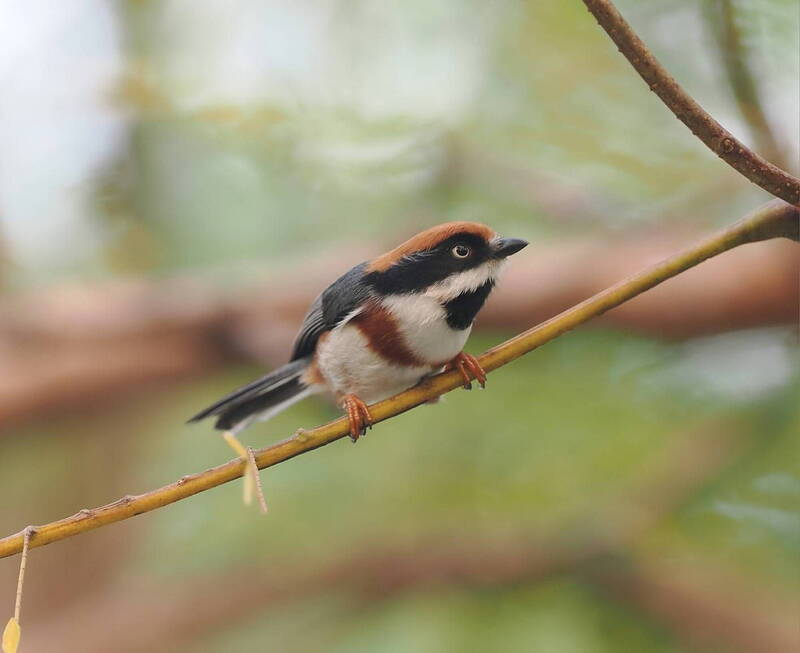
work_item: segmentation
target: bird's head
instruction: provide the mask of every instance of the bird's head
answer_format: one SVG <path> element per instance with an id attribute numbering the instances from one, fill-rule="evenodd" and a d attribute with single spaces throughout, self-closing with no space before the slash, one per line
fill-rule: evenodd
<path id="1" fill-rule="evenodd" d="M 433 227 L 420 233 L 388 252 L 370 261 L 365 270 L 370 285 L 381 294 L 388 295 L 411 293 L 423 293 L 446 303 L 466 294 L 490 291 L 507 257 L 519 251 L 528 244 L 525 240 L 499 237 L 492 229 L 482 224 L 470 222 L 450 222 Z"/>

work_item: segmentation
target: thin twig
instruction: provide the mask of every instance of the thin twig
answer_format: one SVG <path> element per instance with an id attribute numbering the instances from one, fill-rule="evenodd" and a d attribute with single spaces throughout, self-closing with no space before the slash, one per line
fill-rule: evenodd
<path id="1" fill-rule="evenodd" d="M 712 0 L 707 15 L 707 23 L 716 41 L 729 84 L 740 113 L 748 125 L 758 149 L 766 159 L 781 167 L 787 167 L 783 151 L 771 127 L 759 93 L 758 85 L 750 65 L 748 54 L 736 18 L 736 11 L 732 0 Z"/>
<path id="2" fill-rule="evenodd" d="M 27 563 L 28 552 L 30 547 L 30 540 L 34 530 L 30 525 L 23 532 L 23 547 L 20 565 L 16 595 L 15 600 L 14 618 L 19 624 L 20 620 L 21 607 L 23 591 L 24 581 Z"/>
<path id="3" fill-rule="evenodd" d="M 774 200 L 724 230 L 669 258 L 605 290 L 543 323 L 491 349 L 478 359 L 486 371 L 495 370 L 616 306 L 708 259 L 743 244 L 778 237 L 786 237 L 798 240 L 799 209 Z M 34 547 L 69 537 L 164 506 L 238 478 L 247 471 L 247 463 L 238 458 L 222 465 L 185 477 L 167 486 L 136 496 L 126 496 L 113 503 L 91 510 L 84 510 L 70 517 L 38 527 Z M 293 437 L 254 453 L 258 467 L 263 469 L 328 444 L 349 434 L 349 424 L 344 417 L 309 431 L 298 430 Z M 371 406 L 370 411 L 375 423 L 391 418 L 461 386 L 464 382 L 458 372 L 450 371 L 433 377 L 395 396 Z M 18 533 L 0 540 L 0 558 L 18 553 L 23 547 L 23 533 Z"/>
<path id="4" fill-rule="evenodd" d="M 255 456 L 255 450 L 251 447 L 247 447 L 248 460 L 253 471 L 253 479 L 255 486 L 255 492 L 258 499 L 260 510 L 262 514 L 268 514 L 268 509 L 263 492 L 262 484 Z"/>
<path id="5" fill-rule="evenodd" d="M 708 147 L 728 164 L 752 182 L 773 195 L 793 205 L 800 205 L 800 180 L 755 153 L 737 139 L 702 108 L 677 82 L 664 68 L 622 16 L 610 0 L 582 0 L 621 52 L 653 91 L 676 116 Z"/>

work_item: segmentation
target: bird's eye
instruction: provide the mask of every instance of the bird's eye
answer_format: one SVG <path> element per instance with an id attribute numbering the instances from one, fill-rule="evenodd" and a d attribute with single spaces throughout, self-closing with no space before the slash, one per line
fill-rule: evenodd
<path id="1" fill-rule="evenodd" d="M 471 248 L 462 244 L 457 245 L 451 250 L 454 257 L 462 259 L 468 257 L 471 253 Z"/>

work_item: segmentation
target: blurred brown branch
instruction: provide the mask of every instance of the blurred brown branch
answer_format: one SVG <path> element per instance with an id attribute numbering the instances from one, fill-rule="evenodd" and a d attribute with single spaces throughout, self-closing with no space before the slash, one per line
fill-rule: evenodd
<path id="1" fill-rule="evenodd" d="M 673 562 L 669 563 L 626 559 L 602 559 L 580 570 L 581 576 L 594 584 L 605 593 L 624 602 L 632 609 L 645 614 L 670 630 L 694 650 L 719 650 L 757 653 L 791 653 L 800 647 L 800 636 L 796 624 L 799 605 L 782 597 L 772 596 L 728 575 L 713 572 L 714 564 L 709 561 L 696 561 L 692 564 Z"/>
<path id="2" fill-rule="evenodd" d="M 165 593 L 163 589 L 148 585 L 131 587 L 130 580 L 119 581 L 67 610 L 33 626 L 27 642 L 33 650 L 134 652 L 184 645 L 259 614 L 266 608 L 335 592 L 348 593 L 343 609 L 396 599 L 407 593 L 449 586 L 500 588 L 521 583 L 534 584 L 562 575 L 576 575 L 668 626 L 686 642 L 725 645 L 729 651 L 793 651 L 792 606 L 743 584 L 726 573 L 717 573 L 714 585 L 700 582 L 694 570 L 682 565 L 665 566 L 646 559 L 633 562 L 632 546 L 707 484 L 745 451 L 734 428 L 721 423 L 705 425 L 675 440 L 650 464 L 644 466 L 631 488 L 556 537 L 521 535 L 475 542 L 474 534 L 451 534 L 401 545 L 375 543 L 315 568 L 251 570 L 211 576 Z M 709 565 L 704 565 L 704 579 L 709 579 Z"/>
<path id="3" fill-rule="evenodd" d="M 256 617 L 266 609 L 283 607 L 291 603 L 338 592 L 347 593 L 341 604 L 342 613 L 362 610 L 381 602 L 401 599 L 404 594 L 447 588 L 493 589 L 542 583 L 564 575 L 575 575 L 636 612 L 643 612 L 690 646 L 723 646 L 725 651 L 795 653 L 799 642 L 793 622 L 798 605 L 723 572 L 711 573 L 705 559 L 692 564 L 642 562 L 604 553 L 589 558 L 572 557 L 546 540 L 475 541 L 471 533 L 459 538 L 430 539 L 401 547 L 377 543 L 317 569 L 273 573 L 257 569 L 219 574 L 172 590 L 150 583 L 119 583 L 47 620 L 31 625 L 25 641 L 33 651 L 57 650 L 63 653 L 132 653 L 184 646 Z"/>
<path id="4" fill-rule="evenodd" d="M 632 66 L 669 109 L 711 150 L 742 175 L 771 194 L 795 205 L 800 204 L 800 180 L 758 155 L 737 139 L 702 108 L 663 67 L 619 12 L 610 0 L 583 0 L 586 6 Z"/>
<path id="5" fill-rule="evenodd" d="M 746 243 L 781 237 L 798 240 L 800 209 L 778 201 L 773 201 L 725 229 L 641 272 L 608 288 L 551 319 L 485 352 L 479 359 L 483 369 L 490 372 L 504 365 L 659 284 L 715 256 Z M 239 459 L 198 473 L 186 476 L 167 486 L 136 496 L 127 495 L 110 504 L 93 509 L 85 509 L 72 516 L 35 528 L 31 541 L 31 547 L 41 546 L 153 510 L 238 478 L 244 473 L 246 463 Z M 300 428 L 292 437 L 255 453 L 258 468 L 269 467 L 338 440 L 350 432 L 347 418 L 341 418 L 330 423 L 307 431 Z M 461 386 L 463 381 L 457 372 L 446 372 L 430 378 L 395 396 L 372 405 L 370 409 L 375 423 L 391 418 Z M 23 537 L 22 532 L 0 539 L 0 558 L 21 552 Z"/>
<path id="6" fill-rule="evenodd" d="M 234 293 L 199 279 L 178 279 L 167 282 L 121 281 L 95 286 L 53 288 L 5 300 L 0 311 L 0 426 L 65 410 L 91 409 L 99 403 L 152 388 L 156 384 L 197 377 L 235 359 L 254 358 L 270 366 L 283 363 L 298 324 L 315 294 L 349 265 L 375 253 L 365 246 L 362 251 L 334 252 L 303 264 L 303 275 L 290 270 Z M 794 244 L 773 240 L 738 249 L 694 269 L 604 315 L 597 323 L 665 338 L 684 338 L 758 326 L 795 323 L 800 301 L 800 265 Z M 666 256 L 699 235 L 694 227 L 673 228 L 669 233 L 658 227 L 632 233 L 534 245 L 513 265 L 478 320 L 478 327 L 512 330 L 542 321 Z"/>

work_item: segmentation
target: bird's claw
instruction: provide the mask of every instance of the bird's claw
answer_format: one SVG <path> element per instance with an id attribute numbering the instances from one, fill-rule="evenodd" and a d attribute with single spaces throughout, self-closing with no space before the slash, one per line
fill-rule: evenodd
<path id="1" fill-rule="evenodd" d="M 471 380 L 477 380 L 481 388 L 485 388 L 487 378 L 486 373 L 475 356 L 464 352 L 461 352 L 448 363 L 444 366 L 447 371 L 454 370 L 458 371 L 464 380 L 464 388 L 468 390 L 472 388 Z"/>
<path id="2" fill-rule="evenodd" d="M 350 429 L 350 438 L 354 444 L 360 436 L 365 435 L 368 428 L 372 428 L 373 420 L 367 404 L 355 395 L 349 394 L 342 397 L 342 403 L 347 413 Z"/>

